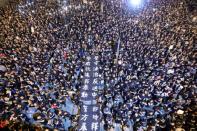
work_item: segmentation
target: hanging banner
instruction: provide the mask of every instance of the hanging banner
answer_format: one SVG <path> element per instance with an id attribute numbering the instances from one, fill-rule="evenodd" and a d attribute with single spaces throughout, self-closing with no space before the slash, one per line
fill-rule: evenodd
<path id="1" fill-rule="evenodd" d="M 98 56 L 88 56 L 86 60 L 85 67 L 85 69 L 83 81 L 83 86 L 81 89 L 80 95 L 82 104 L 81 108 L 79 124 L 79 131 L 99 131 L 100 127 L 100 118 L 99 113 L 100 115 L 100 109 L 98 105 L 97 106 L 96 98 L 98 94 L 97 95 L 99 80 L 98 65 L 99 61 L 98 60 Z"/>

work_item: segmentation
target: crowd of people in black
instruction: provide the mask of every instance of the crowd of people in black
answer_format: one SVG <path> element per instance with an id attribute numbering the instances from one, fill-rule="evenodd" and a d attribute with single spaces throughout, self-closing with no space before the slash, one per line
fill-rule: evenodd
<path id="1" fill-rule="evenodd" d="M 115 7 L 116 10 L 110 9 L 110 15 L 105 16 L 107 24 L 102 31 L 108 31 L 104 37 L 105 39 L 103 43 L 105 47 L 101 48 L 101 65 L 103 65 L 102 73 L 103 73 L 106 86 L 101 99 L 103 114 L 103 120 L 107 129 L 112 128 L 121 129 L 124 124 L 127 128 L 131 124 L 134 128 L 134 130 L 157 130 L 173 128 L 177 126 L 187 130 L 193 127 L 194 131 L 197 124 L 192 124 L 191 109 L 193 112 L 196 108 L 196 66 L 195 59 L 197 55 L 195 51 L 197 46 L 196 35 L 191 31 L 192 27 L 186 19 L 187 17 L 187 13 L 184 7 L 183 2 L 179 1 L 161 1 L 154 3 L 150 3 L 138 14 L 124 9 L 119 17 L 120 11 Z M 117 59 L 117 54 L 114 48 L 118 44 L 120 44 L 120 52 Z M 107 9 L 108 9 L 114 5 L 109 5 Z M 105 50 L 109 47 L 111 50 Z M 174 120 L 178 120 L 176 124 Z M 177 118 L 181 116 L 181 119 Z M 114 128 L 114 122 L 116 126 Z"/>
<path id="2" fill-rule="evenodd" d="M 0 104 L 0 119 L 8 121 L 26 122 L 44 127 L 43 129 L 51 128 L 61 130 L 77 130 L 80 113 L 80 101 L 79 90 L 83 86 L 81 80 L 83 76 L 85 58 L 87 53 L 93 55 L 95 53 L 99 54 L 101 67 L 100 72 L 104 80 L 104 88 L 100 91 L 97 100 L 102 112 L 100 130 L 130 131 L 135 130 L 196 130 L 196 117 L 197 113 L 196 98 L 197 89 L 196 62 L 197 37 L 195 24 L 193 25 L 189 19 L 187 7 L 183 0 L 147 0 L 144 5 L 136 8 L 132 8 L 127 0 L 64 0 L 56 0 L 52 1 L 40 0 L 19 0 L 18 5 L 10 5 L 0 10 Z M 13 126 L 10 128 L 17 128 Z"/>
<path id="3" fill-rule="evenodd" d="M 73 127 L 77 125 L 78 118 L 79 102 L 78 91 L 81 84 L 80 71 L 82 67 L 83 58 L 82 53 L 79 53 L 81 46 L 76 42 L 71 30 L 68 30 L 63 17 L 57 3 L 48 3 L 44 0 L 42 1 L 38 1 L 21 1 L 21 3 L 13 8 L 7 7 L 2 14 L 0 22 L 1 33 L 1 65 L 6 67 L 6 71 L 1 73 L 1 86 L 0 91 L 1 95 L 1 118 L 13 121 L 22 121 L 44 125 L 48 128 L 66 129 L 73 126 Z"/>

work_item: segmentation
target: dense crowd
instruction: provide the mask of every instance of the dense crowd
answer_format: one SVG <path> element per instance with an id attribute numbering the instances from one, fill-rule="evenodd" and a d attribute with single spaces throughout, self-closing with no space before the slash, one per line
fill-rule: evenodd
<path id="1" fill-rule="evenodd" d="M 77 125 L 78 117 L 79 103 L 78 90 L 81 85 L 80 76 L 83 59 L 83 51 L 79 51 L 81 47 L 76 41 L 72 41 L 75 39 L 72 33 L 65 24 L 64 18 L 59 10 L 57 4 L 38 0 L 40 1 L 24 2 L 22 1 L 19 5 L 5 9 L 0 21 L 1 47 L 1 64 L 7 68 L 7 72 L 1 72 L 1 86 L 0 90 L 1 104 L 1 111 L 0 109 L 1 118 L 13 121 L 23 121 L 38 125 L 39 124 L 44 125 L 48 128 L 66 129 Z"/>
<path id="2" fill-rule="evenodd" d="M 187 8 L 183 0 L 148 0 L 143 7 L 131 8 L 127 1 L 113 0 L 112 1 L 104 0 L 85 1 L 61 0 L 57 2 L 42 0 L 21 0 L 19 4 L 6 7 L 0 11 L 0 65 L 1 70 L 0 75 L 0 120 L 24 122 L 60 130 L 65 130 L 77 128 L 80 112 L 80 100 L 79 91 L 82 86 L 82 79 L 84 67 L 84 61 L 87 53 L 93 54 L 98 53 L 100 57 L 100 72 L 104 79 L 104 89 L 99 92 L 98 103 L 101 108 L 102 115 L 100 120 L 101 124 L 100 130 L 114 130 L 118 131 L 123 130 L 160 130 L 191 129 L 195 130 L 196 126 L 196 117 L 197 113 L 196 100 L 197 87 L 196 68 L 196 55 L 197 42 L 195 29 L 189 20 Z"/>
<path id="3" fill-rule="evenodd" d="M 106 86 L 101 99 L 103 114 L 103 120 L 106 129 L 114 128 L 121 130 L 122 126 L 128 127 L 133 126 L 135 130 L 153 130 L 172 129 L 176 127 L 179 127 L 187 130 L 191 128 L 195 131 L 196 124 L 195 120 L 196 112 L 196 95 L 197 91 L 196 84 L 196 51 L 197 43 L 196 34 L 193 32 L 192 27 L 187 19 L 188 14 L 187 13 L 183 2 L 174 0 L 172 1 L 160 0 L 158 3 L 151 2 L 139 12 L 132 12 L 132 10 L 118 10 L 119 8 L 115 7 L 116 10 L 110 9 L 113 5 L 106 5 L 106 10 L 109 14 L 106 13 L 106 25 L 102 31 L 106 31 L 106 35 L 104 35 L 104 46 L 101 50 L 101 65 L 103 65 L 102 73 L 103 73 Z M 116 51 L 118 43 L 121 49 L 118 55 Z M 194 117 L 190 117 L 192 113 Z M 120 11 L 122 13 L 119 17 Z"/>

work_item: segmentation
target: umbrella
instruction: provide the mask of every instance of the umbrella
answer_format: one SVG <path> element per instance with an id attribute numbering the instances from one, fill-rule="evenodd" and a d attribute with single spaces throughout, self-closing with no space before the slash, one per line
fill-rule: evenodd
<path id="1" fill-rule="evenodd" d="M 1 65 L 0 66 L 0 71 L 1 71 L 5 72 L 7 69 L 5 66 Z"/>

